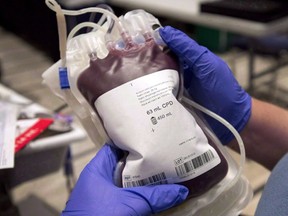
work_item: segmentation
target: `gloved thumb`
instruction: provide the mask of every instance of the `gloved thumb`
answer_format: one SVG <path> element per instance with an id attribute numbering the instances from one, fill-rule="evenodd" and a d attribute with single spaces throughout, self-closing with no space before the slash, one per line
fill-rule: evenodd
<path id="1" fill-rule="evenodd" d="M 147 186 L 143 187 L 127 188 L 131 193 L 135 193 L 145 198 L 145 199 L 148 203 L 151 209 L 152 213 L 155 213 L 163 211 L 168 209 L 181 203 L 187 198 L 189 190 L 184 186 L 175 184 L 168 184 L 166 185 Z M 135 205 L 137 205 L 137 200 L 135 200 Z"/>
<path id="2" fill-rule="evenodd" d="M 170 26 L 167 26 L 160 29 L 159 30 L 160 36 L 161 36 L 163 40 L 173 53 L 184 58 L 183 60 L 187 63 L 189 62 L 191 65 L 189 66 L 192 66 L 202 54 L 208 51 L 205 47 L 201 46 L 187 35 L 179 30 L 174 28 Z"/>
<path id="3" fill-rule="evenodd" d="M 102 146 L 102 147 L 98 152 L 94 158 L 88 163 L 84 170 L 85 171 L 92 173 L 94 176 L 98 176 L 99 179 L 103 178 L 112 182 L 113 176 L 113 172 L 120 157 L 123 152 L 122 152 L 109 144 L 106 144 Z"/>

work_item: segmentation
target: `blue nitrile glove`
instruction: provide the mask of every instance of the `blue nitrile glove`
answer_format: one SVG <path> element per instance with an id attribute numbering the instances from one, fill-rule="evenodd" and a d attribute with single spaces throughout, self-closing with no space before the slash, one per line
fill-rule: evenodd
<path id="1" fill-rule="evenodd" d="M 250 118 L 251 110 L 251 98 L 247 92 L 239 85 L 234 76 L 225 62 L 207 49 L 207 48 L 199 45 L 192 39 L 182 32 L 169 26 L 160 29 L 160 35 L 172 52 L 178 56 L 181 65 L 184 73 L 184 85 L 193 100 L 203 106 L 227 120 L 239 132 L 244 128 Z M 227 144 L 233 137 L 232 133 L 224 126 L 219 122 L 208 116 L 206 119 L 213 130 L 223 144 Z"/>
<path id="2" fill-rule="evenodd" d="M 256 210 L 255 216 L 288 216 L 288 187 L 287 183 L 288 179 L 288 152 L 277 164 L 273 169 L 264 189 L 260 200 Z"/>
<path id="3" fill-rule="evenodd" d="M 105 144 L 96 155 L 83 170 L 62 214 L 66 216 L 80 215 L 95 216 L 140 216 L 150 215 L 167 209 L 184 201 L 188 194 L 188 189 L 184 186 L 173 184 L 150 186 L 146 186 L 130 188 L 119 188 L 113 184 L 113 173 L 117 163 L 118 159 L 117 153 L 120 153 L 115 148 Z"/>

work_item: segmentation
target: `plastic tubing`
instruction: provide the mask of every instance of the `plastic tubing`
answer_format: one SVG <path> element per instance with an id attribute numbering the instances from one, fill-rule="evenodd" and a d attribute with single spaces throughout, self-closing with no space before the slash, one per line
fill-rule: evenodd
<path id="1" fill-rule="evenodd" d="M 240 158 L 239 169 L 237 173 L 233 179 L 227 186 L 225 189 L 225 190 L 229 190 L 238 180 L 241 177 L 242 173 L 245 163 L 246 156 L 245 149 L 243 141 L 241 137 L 235 128 L 227 121 L 225 119 L 202 106 L 191 100 L 185 97 L 182 97 L 179 99 L 181 103 L 183 103 L 185 107 L 185 103 L 186 104 L 195 108 L 199 110 L 213 118 L 220 122 L 230 130 L 231 132 L 235 137 L 238 143 L 240 151 Z M 210 133 L 210 129 L 206 129 L 209 131 Z"/>
<path id="2" fill-rule="evenodd" d="M 104 27 L 103 27 L 98 24 L 90 22 L 84 22 L 82 23 L 81 23 L 74 27 L 70 32 L 67 38 L 67 41 L 71 40 L 78 31 L 82 28 L 86 27 L 90 27 L 94 29 L 98 29 L 103 31 L 104 33 L 105 31 Z"/>
<path id="3" fill-rule="evenodd" d="M 113 10 L 109 5 L 105 4 L 98 4 L 97 7 L 100 8 L 98 7 L 105 9 L 109 11 L 113 14 L 114 14 L 114 11 Z M 110 23 L 107 31 L 109 33 L 111 33 L 112 30 L 115 22 L 113 21 L 115 20 L 111 20 L 111 17 L 107 17 L 108 22 Z M 106 19 L 106 16 L 102 16 L 105 14 L 103 14 L 97 23 L 97 24 L 102 25 L 103 25 Z M 94 21 L 96 14 L 97 13 L 92 13 L 89 19 L 90 22 L 94 22 Z"/>
<path id="4" fill-rule="evenodd" d="M 119 21 L 119 19 L 116 15 L 109 11 L 105 9 L 101 8 L 95 8 L 91 7 L 89 8 L 81 9 L 76 11 L 70 10 L 68 10 L 62 9 L 62 12 L 64 15 L 75 16 L 87 13 L 92 13 L 96 12 L 101 13 L 108 17 L 111 17 L 113 21 L 114 20 L 117 27 L 120 33 L 124 32 L 123 31 L 123 28 Z M 58 7 L 60 7 L 57 2 L 54 0 L 46 0 L 46 3 L 48 7 L 52 10 L 56 12 L 55 9 L 55 5 L 58 5 Z"/>
<path id="5" fill-rule="evenodd" d="M 45 0 L 46 5 L 52 10 L 56 12 L 57 22 L 58 25 L 59 41 L 60 56 L 62 60 L 62 67 L 66 67 L 66 59 L 67 37 L 67 33 L 65 15 L 74 16 L 75 16 L 87 13 L 101 13 L 106 16 L 111 18 L 114 22 L 113 25 L 116 24 L 117 30 L 118 28 L 119 33 L 125 37 L 124 29 L 119 19 L 116 15 L 109 11 L 105 9 L 101 8 L 91 8 L 93 7 L 78 10 L 76 11 L 70 10 L 66 10 L 62 9 L 58 3 L 54 0 Z M 80 28 L 85 27 L 80 25 L 74 31 L 73 36 Z M 111 34 L 111 29 L 108 28 L 108 29 L 107 33 Z M 103 22 L 102 20 L 99 21 Z M 72 35 L 71 33 L 70 38 Z M 97 26 L 92 26 L 95 27 Z"/>
<path id="6" fill-rule="evenodd" d="M 241 177 L 245 163 L 246 157 L 245 149 L 243 141 L 239 133 L 238 132 L 230 123 L 220 116 L 204 107 L 190 99 L 184 96 L 184 92 L 185 90 L 184 86 L 184 82 L 183 71 L 179 72 L 179 91 L 177 97 L 178 101 L 184 105 L 185 107 L 185 104 L 189 106 L 191 106 L 199 110 L 213 118 L 221 123 L 228 129 L 229 129 L 236 139 L 238 143 L 239 148 L 240 152 L 240 158 L 239 169 L 235 177 L 234 178 L 226 188 L 227 190 L 231 188 L 238 180 Z M 206 128 L 212 136 L 210 128 Z M 164 44 L 165 44 L 160 35 L 158 40 L 162 40 Z"/>
<path id="7" fill-rule="evenodd" d="M 243 141 L 241 137 L 237 131 L 230 123 L 220 116 L 202 106 L 191 100 L 185 97 L 181 97 L 181 102 L 183 102 L 205 113 L 211 117 L 215 119 L 220 122 L 229 129 L 236 139 L 238 143 L 240 150 L 241 157 L 240 158 L 240 166 L 241 172 L 245 162 L 245 158 L 246 158 L 245 154 L 245 150 Z"/>
<path id="8" fill-rule="evenodd" d="M 67 30 L 65 16 L 59 4 L 54 0 L 45 0 L 46 5 L 52 10 L 56 12 L 56 17 L 58 26 L 59 42 L 60 57 L 62 60 L 61 66 L 64 67 L 66 66 L 66 54 L 67 36 Z"/>

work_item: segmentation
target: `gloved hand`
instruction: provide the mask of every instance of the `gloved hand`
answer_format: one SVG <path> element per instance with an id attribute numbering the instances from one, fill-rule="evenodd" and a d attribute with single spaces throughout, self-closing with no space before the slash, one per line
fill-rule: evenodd
<path id="1" fill-rule="evenodd" d="M 227 120 L 239 133 L 244 128 L 250 118 L 251 110 L 251 98 L 247 92 L 239 85 L 234 76 L 225 62 L 207 49 L 207 48 L 199 45 L 185 34 L 182 32 L 169 26 L 160 29 L 160 35 L 172 52 L 178 56 L 184 75 L 184 85 L 192 99 L 199 104 L 203 106 Z M 233 136 L 229 130 L 219 122 L 210 117 L 206 117 L 207 121 L 216 135 L 221 140 L 223 144 L 226 144 L 232 140 Z"/>
<path id="2" fill-rule="evenodd" d="M 122 188 L 116 187 L 113 183 L 113 173 L 118 160 L 119 151 L 107 144 L 105 144 L 96 155 L 83 170 L 75 187 L 66 205 L 65 209 L 62 213 L 63 216 L 83 215 L 96 216 L 100 215 L 115 216 L 134 216 L 139 215 L 143 216 L 162 211 L 180 203 L 188 196 L 188 190 L 186 187 L 174 184 L 151 186 L 146 186 L 130 188 Z"/>

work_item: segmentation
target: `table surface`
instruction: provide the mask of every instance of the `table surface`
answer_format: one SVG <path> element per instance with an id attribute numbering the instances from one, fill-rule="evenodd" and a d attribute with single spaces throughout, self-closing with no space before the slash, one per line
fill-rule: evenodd
<path id="1" fill-rule="evenodd" d="M 176 2 L 173 0 L 143 0 L 139 1 L 131 0 L 110 0 L 106 2 L 113 6 L 113 5 L 126 8 L 130 10 L 135 9 L 143 9 L 151 13 L 155 16 L 159 15 L 165 17 L 170 18 L 184 22 L 218 29 L 224 31 L 230 32 L 252 37 L 260 37 L 267 36 L 280 33 L 286 31 L 288 26 L 288 16 L 272 22 L 267 23 L 263 23 L 225 16 L 221 15 L 205 13 L 200 12 L 200 3 L 214 0 L 179 0 Z"/>
<path id="2" fill-rule="evenodd" d="M 86 132 L 80 127 L 74 123 L 72 125 L 72 130 L 68 132 L 62 134 L 54 135 L 50 137 L 41 138 L 31 142 L 22 150 L 18 153 L 24 154 L 22 153 L 28 153 L 36 151 L 44 150 L 45 149 L 58 147 L 71 144 L 75 142 L 80 141 L 86 138 Z M 44 107 L 24 97 L 20 94 L 16 92 L 1 84 L 0 85 L 0 98 L 20 105 L 23 107 L 21 110 L 27 113 L 35 113 L 39 112 L 43 113 L 52 114 L 52 112 Z"/>

